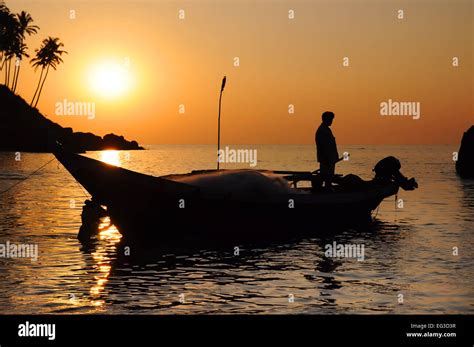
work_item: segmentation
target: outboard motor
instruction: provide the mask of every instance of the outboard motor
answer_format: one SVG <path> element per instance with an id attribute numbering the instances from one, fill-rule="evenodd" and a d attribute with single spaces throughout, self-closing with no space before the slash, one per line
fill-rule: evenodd
<path id="1" fill-rule="evenodd" d="M 409 179 L 400 172 L 401 166 L 400 162 L 396 157 L 390 156 L 379 161 L 375 166 L 373 170 L 375 172 L 375 176 L 374 180 L 385 181 L 389 181 L 397 183 L 402 189 L 407 190 L 413 190 L 419 187 L 414 177 Z"/>

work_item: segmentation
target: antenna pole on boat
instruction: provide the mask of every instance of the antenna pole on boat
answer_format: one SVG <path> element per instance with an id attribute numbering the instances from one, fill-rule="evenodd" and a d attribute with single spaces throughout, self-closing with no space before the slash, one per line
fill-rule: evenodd
<path id="1" fill-rule="evenodd" d="M 221 107 L 221 101 L 222 95 L 226 82 L 226 76 L 224 76 L 222 82 L 219 99 L 219 103 L 218 120 L 218 139 L 217 158 L 217 170 L 219 170 L 219 160 L 220 142 L 220 125 Z"/>

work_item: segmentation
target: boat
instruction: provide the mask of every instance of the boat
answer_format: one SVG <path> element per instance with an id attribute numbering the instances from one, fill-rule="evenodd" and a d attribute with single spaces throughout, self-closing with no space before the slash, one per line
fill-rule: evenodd
<path id="1" fill-rule="evenodd" d="M 376 177 L 369 181 L 364 181 L 354 175 L 338 176 L 334 191 L 326 191 L 313 187 L 319 176 L 317 172 L 278 171 L 264 170 L 207 170 L 195 171 L 185 174 L 156 177 L 129 170 L 60 149 L 54 152 L 57 159 L 76 180 L 87 190 L 95 204 L 104 206 L 113 223 L 126 240 L 173 242 L 217 241 L 222 240 L 237 244 L 245 240 L 269 240 L 330 232 L 337 229 L 371 222 L 373 213 L 384 199 L 396 195 L 401 185 L 392 177 Z M 261 192 L 251 189 L 251 194 L 240 194 L 225 187 L 193 184 L 203 178 L 210 182 L 218 177 L 241 177 L 242 175 L 274 178 L 279 177 L 289 183 L 283 190 Z"/>

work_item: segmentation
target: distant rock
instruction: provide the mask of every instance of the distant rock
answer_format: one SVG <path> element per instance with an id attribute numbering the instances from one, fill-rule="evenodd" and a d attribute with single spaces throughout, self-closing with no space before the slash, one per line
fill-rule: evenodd
<path id="1" fill-rule="evenodd" d="M 82 152 L 108 149 L 127 150 L 137 150 L 144 149 L 135 141 L 127 141 L 124 137 L 113 134 L 108 134 L 103 137 L 98 136 L 91 133 L 73 132 L 72 128 L 64 128 L 45 117 L 35 108 L 31 107 L 24 99 L 14 93 L 4 85 L 0 85 L 0 151 L 48 152 L 52 152 L 56 145 L 56 141 L 62 143 L 65 149 L 75 152 Z"/>
<path id="2" fill-rule="evenodd" d="M 463 178 L 474 178 L 474 126 L 471 126 L 464 134 L 461 141 L 461 145 L 458 154 L 458 159 L 456 163 L 456 170 L 459 175 Z"/>

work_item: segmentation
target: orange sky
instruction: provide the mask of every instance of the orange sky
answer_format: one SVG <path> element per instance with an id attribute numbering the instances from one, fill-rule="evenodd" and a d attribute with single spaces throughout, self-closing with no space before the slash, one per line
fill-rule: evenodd
<path id="1" fill-rule="evenodd" d="M 69 54 L 64 57 L 64 63 L 49 74 L 38 107 L 42 113 L 64 126 L 71 126 L 76 131 L 90 131 L 102 136 L 111 131 L 144 144 L 172 143 L 216 143 L 218 93 L 223 75 L 228 77 L 222 108 L 222 144 L 259 144 L 314 143 L 314 130 L 319 124 L 322 111 L 331 110 L 337 113 L 333 130 L 340 144 L 428 144 L 459 143 L 462 133 L 474 123 L 473 100 L 474 79 L 473 68 L 473 4 L 471 0 L 347 1 L 201 1 L 102 1 L 17 0 L 5 2 L 13 12 L 28 11 L 41 28 L 38 34 L 27 39 L 31 56 L 45 36 L 58 36 Z M 91 88 L 89 78 L 92 71 L 106 62 L 122 63 L 129 59 L 130 86 L 120 97 L 105 98 Z M 406 116 L 380 116 L 380 103 L 387 100 L 421 102 L 421 116 L 418 121 Z M 64 100 L 96 102 L 96 118 L 55 115 L 55 104 Z M 23 62 L 17 92 L 27 100 L 31 100 L 39 75 Z M 451 67 L 452 57 L 459 57 L 460 67 Z M 396 19 L 399 8 L 404 10 L 405 20 Z M 179 9 L 185 9 L 185 20 L 178 19 Z M 295 114 L 288 114 L 288 104 L 294 104 Z M 342 58 L 350 58 L 348 67 L 342 67 Z M 288 19 L 289 9 L 295 10 L 295 19 Z M 234 67 L 234 57 L 240 57 L 240 67 Z M 185 114 L 179 114 L 179 104 L 185 104 Z M 69 19 L 70 10 L 75 10 L 76 19 Z"/>

